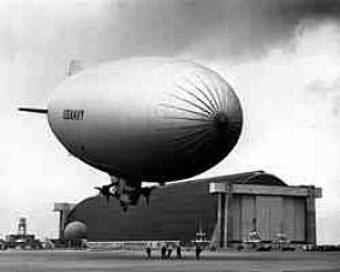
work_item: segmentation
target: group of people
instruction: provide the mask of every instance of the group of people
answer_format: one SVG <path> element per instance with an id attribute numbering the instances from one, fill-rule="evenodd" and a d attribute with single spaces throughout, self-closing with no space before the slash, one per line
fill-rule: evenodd
<path id="1" fill-rule="evenodd" d="M 173 257 L 172 253 L 174 249 L 172 245 L 169 245 L 167 248 L 164 244 L 161 248 L 161 259 L 165 260 L 166 259 L 172 259 Z M 180 246 L 179 244 L 175 246 L 176 254 L 176 258 L 178 259 L 182 259 L 182 255 L 181 251 L 182 251 Z"/>
<path id="2" fill-rule="evenodd" d="M 175 247 L 172 245 L 171 244 L 167 246 L 164 244 L 161 248 L 161 259 L 164 260 L 171 259 L 173 260 L 174 258 L 178 259 L 182 259 L 182 249 L 180 245 L 181 244 L 176 244 Z M 200 255 L 202 251 L 202 249 L 196 243 L 195 253 L 196 251 L 196 259 L 198 260 L 200 259 Z M 146 248 L 146 252 L 148 260 L 149 259 L 151 259 L 152 251 L 152 249 L 150 245 L 149 244 Z M 176 250 L 176 256 L 173 255 L 173 251 Z"/>

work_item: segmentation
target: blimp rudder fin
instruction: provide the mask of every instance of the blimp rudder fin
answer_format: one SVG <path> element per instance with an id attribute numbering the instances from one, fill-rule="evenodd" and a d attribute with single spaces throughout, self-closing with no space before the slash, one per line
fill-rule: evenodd
<path id="1" fill-rule="evenodd" d="M 83 65 L 84 66 L 82 62 L 78 60 L 71 60 L 69 64 L 68 65 L 67 72 L 66 70 L 66 75 L 70 77 L 82 71 L 83 69 L 84 71 L 84 69 Z"/>
<path id="2" fill-rule="evenodd" d="M 48 110 L 46 109 L 36 108 L 20 107 L 19 106 L 18 111 L 30 112 L 32 113 L 47 114 L 48 112 Z"/>

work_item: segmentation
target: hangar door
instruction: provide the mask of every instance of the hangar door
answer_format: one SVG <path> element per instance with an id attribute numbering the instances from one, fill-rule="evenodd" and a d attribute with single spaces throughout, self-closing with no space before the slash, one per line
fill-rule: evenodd
<path id="1" fill-rule="evenodd" d="M 303 198 L 285 196 L 283 204 L 284 214 L 284 220 L 283 222 L 284 226 L 284 230 L 287 235 L 287 238 L 291 241 L 297 241 L 301 242 L 305 241 L 305 199 Z"/>
<path id="2" fill-rule="evenodd" d="M 274 240 L 279 232 L 282 226 L 283 208 L 282 210 L 283 202 L 283 198 L 279 196 L 266 196 L 244 195 L 240 195 L 234 198 L 231 207 L 231 214 L 232 222 L 231 226 L 232 230 L 231 236 L 231 240 L 236 241 L 249 241 L 250 232 L 255 227 L 260 232 L 261 240 Z M 253 224 L 256 218 L 256 226 Z"/>
<path id="3" fill-rule="evenodd" d="M 279 196 L 256 196 L 256 217 L 257 229 L 260 233 L 261 239 L 265 241 L 271 241 L 277 239 L 277 234 L 281 231 L 283 220 L 283 197 Z"/>
<path id="4" fill-rule="evenodd" d="M 240 227 L 240 196 L 238 195 L 234 195 L 230 204 L 228 222 L 228 238 L 232 241 L 237 242 L 242 240 L 241 236 Z"/>
<path id="5" fill-rule="evenodd" d="M 250 232 L 253 228 L 253 219 L 255 218 L 256 214 L 255 196 L 253 195 L 242 195 L 239 200 L 239 204 L 240 220 L 239 224 L 240 230 L 239 232 L 241 241 L 249 241 L 249 234 Z"/>
<path id="6" fill-rule="evenodd" d="M 260 234 L 262 240 L 267 241 L 274 241 L 278 239 L 277 234 L 282 231 L 287 234 L 287 238 L 291 241 L 305 241 L 305 202 L 304 198 L 284 196 L 254 195 L 235 195 L 231 204 L 229 218 L 231 219 L 229 233 L 228 237 L 233 241 L 249 241 L 249 233 L 254 228 L 253 221 L 256 218 L 256 227 Z"/>

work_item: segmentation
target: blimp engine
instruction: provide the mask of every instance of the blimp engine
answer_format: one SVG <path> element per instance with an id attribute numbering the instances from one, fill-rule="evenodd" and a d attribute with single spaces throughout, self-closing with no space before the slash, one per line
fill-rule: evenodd
<path id="1" fill-rule="evenodd" d="M 190 61 L 155 58 L 140 58 L 117 61 L 85 70 L 71 77 L 56 89 L 48 104 L 48 120 L 54 134 L 70 153 L 86 163 L 109 174 L 112 178 L 112 187 L 107 187 L 107 191 L 120 198 L 122 204 L 136 202 L 132 195 L 144 194 L 140 187 L 141 181 L 145 181 L 165 183 L 194 176 L 207 170 L 223 160 L 237 143 L 242 127 L 242 112 L 239 100 L 231 86 L 217 73 L 203 66 Z"/>

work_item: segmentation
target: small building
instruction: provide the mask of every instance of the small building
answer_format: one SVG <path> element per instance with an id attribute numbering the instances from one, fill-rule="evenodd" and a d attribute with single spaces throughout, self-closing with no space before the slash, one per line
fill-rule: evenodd
<path id="1" fill-rule="evenodd" d="M 155 189 L 151 197 L 151 202 L 148 207 L 142 197 L 138 206 L 128 208 L 128 212 L 123 212 L 118 202 L 112 198 L 108 204 L 103 197 L 97 196 L 86 199 L 75 206 L 68 214 L 64 224 L 73 221 L 80 221 L 86 223 L 88 241 L 109 241 L 113 242 L 126 241 L 134 242 L 143 241 L 192 241 L 197 239 L 197 233 L 204 233 L 204 239 L 220 248 L 231 246 L 250 241 L 250 235 L 252 231 L 257 230 L 263 242 L 272 242 L 283 236 L 292 243 L 301 244 L 316 244 L 316 222 L 315 199 L 321 197 L 321 189 L 313 186 L 289 186 L 279 178 L 263 171 L 250 172 L 170 184 L 166 186 Z"/>

